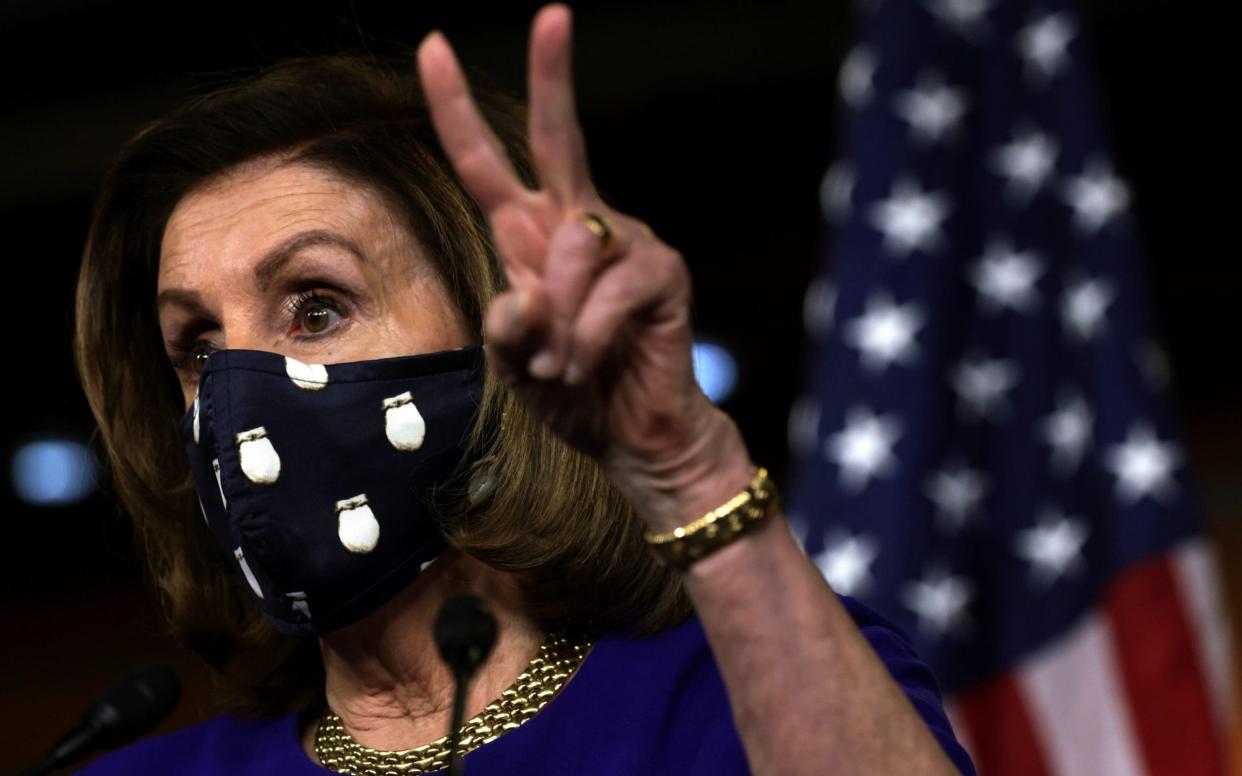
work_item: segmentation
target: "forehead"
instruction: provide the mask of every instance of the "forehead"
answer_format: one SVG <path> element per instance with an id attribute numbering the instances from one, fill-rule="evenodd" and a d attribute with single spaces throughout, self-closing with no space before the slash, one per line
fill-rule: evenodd
<path id="1" fill-rule="evenodd" d="M 244 263 L 262 254 L 264 248 L 291 234 L 311 228 L 326 228 L 354 238 L 357 242 L 395 239 L 399 233 L 388 209 L 376 194 L 317 166 L 272 159 L 245 163 L 191 192 L 178 203 L 167 221 L 161 243 L 159 270 L 161 287 L 171 278 L 195 271 Z"/>

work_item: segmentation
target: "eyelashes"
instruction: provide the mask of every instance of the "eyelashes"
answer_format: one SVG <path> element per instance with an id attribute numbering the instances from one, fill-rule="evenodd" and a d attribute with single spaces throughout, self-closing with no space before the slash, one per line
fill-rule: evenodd
<path id="1" fill-rule="evenodd" d="M 331 295 L 325 295 L 316 290 L 296 294 L 285 302 L 284 308 L 291 324 L 301 324 L 311 337 L 324 335 L 344 317 L 343 305 Z"/>
<path id="2" fill-rule="evenodd" d="M 280 324 L 282 335 L 296 341 L 303 342 L 333 336 L 348 317 L 348 308 L 346 303 L 331 292 L 319 289 L 295 293 L 280 304 Z M 200 374 L 207 357 L 221 348 L 209 339 L 192 335 L 178 339 L 168 339 L 165 343 L 167 355 L 171 365 L 181 375 L 196 376 Z M 217 327 L 205 322 L 193 327 L 202 331 Z"/>
<path id="3" fill-rule="evenodd" d="M 187 373 L 192 372 L 196 374 L 201 371 L 200 358 L 200 350 L 210 346 L 206 340 L 167 340 L 166 344 L 167 356 L 174 369 L 180 373 Z M 209 352 L 203 352 L 201 358 L 205 359 Z"/>

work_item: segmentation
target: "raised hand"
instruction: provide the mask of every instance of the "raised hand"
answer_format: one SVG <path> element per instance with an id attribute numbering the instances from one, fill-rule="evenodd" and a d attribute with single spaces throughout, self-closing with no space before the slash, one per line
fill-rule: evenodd
<path id="1" fill-rule="evenodd" d="M 582 132 L 576 115 L 571 70 L 571 19 L 568 7 L 547 6 L 534 18 L 529 55 L 529 141 L 541 188 L 531 191 L 519 180 L 503 148 L 481 116 L 450 46 L 438 32 L 421 44 L 417 60 L 436 130 L 461 180 L 487 214 L 511 288 L 492 303 L 484 323 L 491 365 L 508 381 L 536 415 L 570 443 L 594 456 L 651 523 L 679 524 L 699 515 L 681 513 L 725 499 L 749 480 L 749 463 L 732 423 L 712 406 L 694 381 L 691 358 L 690 280 L 681 256 L 638 221 L 607 208 L 591 182 Z M 598 214 L 612 234 L 603 238 L 588 227 L 584 214 Z M 713 489 L 712 477 L 730 483 Z"/>

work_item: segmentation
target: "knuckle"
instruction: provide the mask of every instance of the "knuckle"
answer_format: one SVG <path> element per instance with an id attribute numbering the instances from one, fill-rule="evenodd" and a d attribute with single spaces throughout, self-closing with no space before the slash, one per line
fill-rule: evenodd
<path id="1" fill-rule="evenodd" d="M 668 265 L 672 281 L 680 285 L 689 285 L 691 280 L 688 267 L 678 254 L 675 260 Z"/>
<path id="2" fill-rule="evenodd" d="M 493 311 L 487 315 L 484 325 L 484 333 L 490 342 L 499 346 L 507 346 L 517 341 L 517 333 L 505 318 L 504 314 Z"/>
<path id="3" fill-rule="evenodd" d="M 653 241 L 659 244 L 663 244 L 659 240 L 650 226 L 645 222 L 636 218 L 626 217 L 627 224 L 632 232 L 638 235 L 643 239 Z"/>
<path id="4" fill-rule="evenodd" d="M 672 285 L 681 285 L 689 282 L 689 271 L 681 253 L 677 250 L 661 242 L 652 253 L 652 273 L 661 280 L 663 284 Z"/>
<path id="5" fill-rule="evenodd" d="M 487 181 L 491 167 L 490 158 L 488 153 L 477 148 L 464 153 L 457 160 L 456 165 L 460 178 L 469 186 L 478 186 Z"/>
<path id="6" fill-rule="evenodd" d="M 659 259 L 663 264 L 678 266 L 684 265 L 684 260 L 681 252 L 665 243 L 661 241 L 657 241 L 658 248 L 656 252 Z"/>

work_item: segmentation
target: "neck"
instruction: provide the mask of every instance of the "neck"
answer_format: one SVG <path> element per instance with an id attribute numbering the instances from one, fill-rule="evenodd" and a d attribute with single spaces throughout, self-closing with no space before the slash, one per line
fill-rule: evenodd
<path id="1" fill-rule="evenodd" d="M 463 718 L 475 716 L 513 682 L 537 652 L 545 635 L 525 613 L 516 579 L 509 573 L 498 571 L 460 552 L 449 550 L 426 569 L 415 582 L 378 610 L 357 623 L 324 636 L 320 641 L 326 676 L 326 697 L 330 708 L 339 716 L 346 731 L 363 746 L 388 751 L 415 748 L 446 735 L 450 723 L 454 686 L 452 674 L 442 662 L 432 636 L 434 620 L 443 602 L 454 593 L 469 592 L 482 598 L 497 620 L 497 640 L 491 655 L 471 680 Z M 304 745 L 313 758 L 314 724 L 304 735 Z"/>

